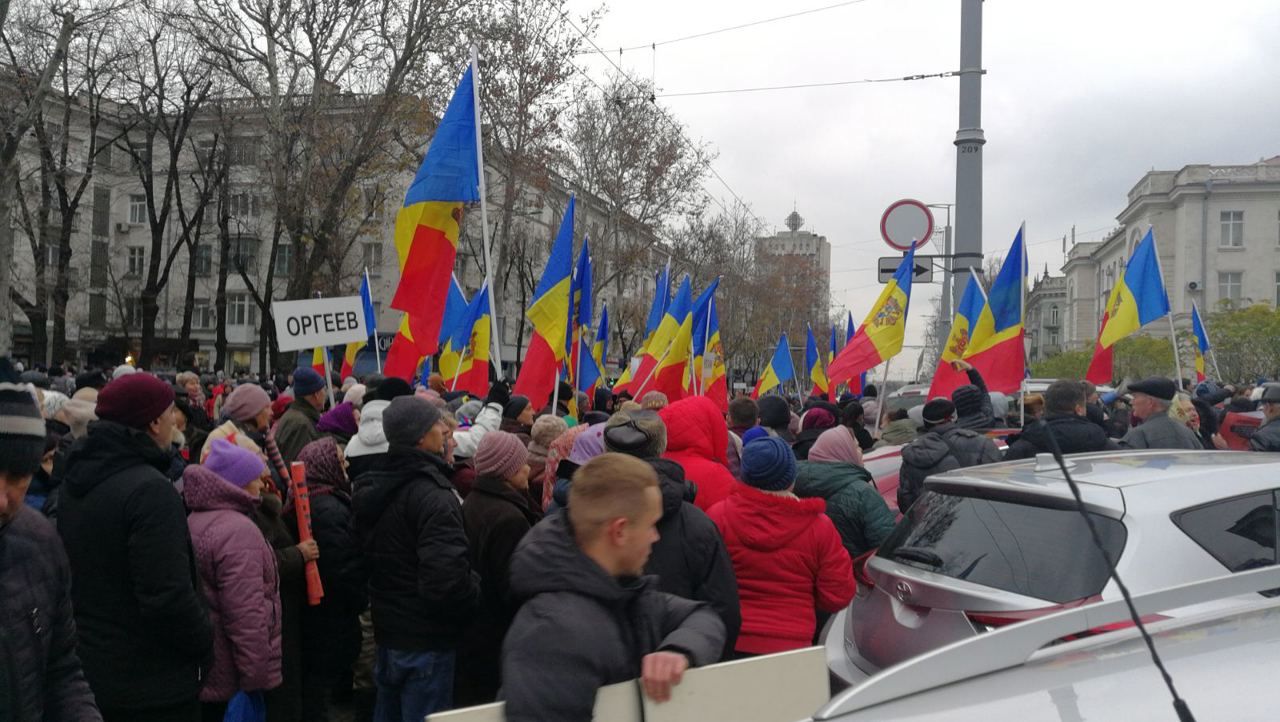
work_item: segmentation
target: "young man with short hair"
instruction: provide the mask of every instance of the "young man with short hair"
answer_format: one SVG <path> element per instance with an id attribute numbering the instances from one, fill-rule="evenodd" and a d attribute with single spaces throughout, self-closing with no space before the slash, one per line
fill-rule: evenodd
<path id="1" fill-rule="evenodd" d="M 567 512 L 545 519 L 525 536 L 512 559 L 511 592 L 526 601 L 520 609 L 504 642 L 502 699 L 506 701 L 506 718 L 513 722 L 532 720 L 591 720 L 597 690 L 603 686 L 639 677 L 649 697 L 664 702 L 687 668 L 717 661 L 722 651 L 726 629 L 711 607 L 657 591 L 655 578 L 641 576 L 657 536 L 656 526 L 662 515 L 662 500 L 655 471 L 642 460 L 616 453 L 605 453 L 584 464 L 574 475 Z"/>

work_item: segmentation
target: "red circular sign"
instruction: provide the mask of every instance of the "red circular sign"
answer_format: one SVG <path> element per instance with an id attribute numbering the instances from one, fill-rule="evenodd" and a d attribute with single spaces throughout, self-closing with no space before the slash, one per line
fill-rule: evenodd
<path id="1" fill-rule="evenodd" d="M 934 220 L 932 214 L 926 205 L 915 199 L 902 199 L 891 204 L 885 211 L 881 218 L 880 229 L 882 237 L 889 246 L 904 253 L 911 249 L 913 240 L 917 249 L 931 238 L 934 228 Z"/>

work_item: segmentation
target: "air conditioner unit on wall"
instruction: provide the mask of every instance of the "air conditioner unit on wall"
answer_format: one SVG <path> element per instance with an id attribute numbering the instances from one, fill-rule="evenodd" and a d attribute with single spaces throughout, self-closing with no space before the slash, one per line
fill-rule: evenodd
<path id="1" fill-rule="evenodd" d="M 129 234 L 131 227 L 129 223 L 122 222 L 118 222 L 116 225 L 117 232 L 121 234 Z"/>

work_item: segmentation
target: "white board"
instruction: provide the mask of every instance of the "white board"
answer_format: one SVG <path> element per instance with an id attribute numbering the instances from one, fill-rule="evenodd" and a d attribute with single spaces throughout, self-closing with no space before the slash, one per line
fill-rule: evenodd
<path id="1" fill-rule="evenodd" d="M 274 302 L 271 307 L 275 322 L 278 350 L 291 351 L 352 343 L 367 340 L 369 333 L 365 320 L 361 296 L 351 296 Z"/>

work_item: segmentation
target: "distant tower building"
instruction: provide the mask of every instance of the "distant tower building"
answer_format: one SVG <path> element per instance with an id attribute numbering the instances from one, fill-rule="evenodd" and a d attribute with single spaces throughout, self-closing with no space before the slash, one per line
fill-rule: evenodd
<path id="1" fill-rule="evenodd" d="M 830 315 L 830 293 L 831 247 L 826 237 L 803 229 L 806 220 L 794 209 L 784 220 L 787 230 L 778 232 L 774 235 L 757 238 L 757 255 L 777 257 L 785 260 L 774 265 L 778 273 L 796 273 L 804 265 L 784 262 L 787 257 L 802 258 L 809 262 L 818 276 L 815 280 L 821 291 L 814 294 L 814 308 L 810 320 L 814 324 L 824 323 Z"/>

